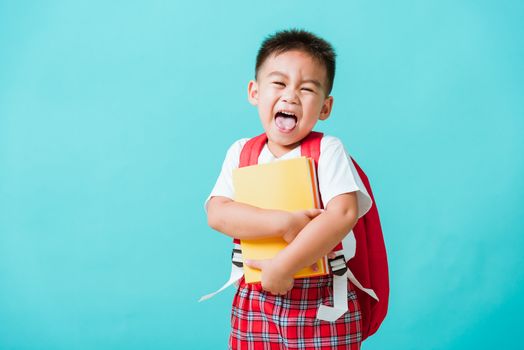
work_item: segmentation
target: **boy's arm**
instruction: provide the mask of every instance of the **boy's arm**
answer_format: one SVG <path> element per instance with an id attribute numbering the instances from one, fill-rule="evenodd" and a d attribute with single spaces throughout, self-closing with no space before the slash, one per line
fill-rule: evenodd
<path id="1" fill-rule="evenodd" d="M 320 209 L 316 209 L 293 212 L 289 212 L 278 210 L 261 209 L 253 206 L 233 201 L 229 198 L 220 196 L 216 196 L 209 200 L 207 209 L 208 215 L 208 223 L 210 227 L 231 237 L 241 239 L 258 239 L 274 237 L 282 237 L 288 242 L 292 241 L 295 237 L 311 220 L 322 212 Z"/>
<path id="2" fill-rule="evenodd" d="M 262 285 L 264 289 L 276 294 L 284 294 L 293 286 L 293 275 L 302 268 L 309 265 L 326 255 L 337 245 L 354 226 L 358 219 L 358 208 L 356 191 L 339 195 L 332 199 L 323 213 L 319 215 L 303 228 L 293 241 L 272 260 L 260 261 L 249 261 L 245 263 L 249 266 L 262 269 Z"/>

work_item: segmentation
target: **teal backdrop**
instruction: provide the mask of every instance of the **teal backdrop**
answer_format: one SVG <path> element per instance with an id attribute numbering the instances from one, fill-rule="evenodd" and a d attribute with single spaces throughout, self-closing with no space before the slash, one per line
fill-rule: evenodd
<path id="1" fill-rule="evenodd" d="M 233 289 L 205 303 L 197 303 L 198 297 L 219 287 L 229 274 L 231 240 L 207 227 L 203 204 L 218 175 L 227 148 L 234 140 L 262 132 L 256 109 L 246 101 L 247 81 L 253 77 L 256 52 L 263 38 L 276 30 L 294 27 L 305 28 L 329 40 L 338 52 L 338 66 L 333 94 L 336 103 L 331 118 L 316 129 L 339 137 L 370 176 L 379 208 L 389 256 L 391 290 L 389 314 L 378 333 L 364 343 L 363 349 L 522 349 L 522 314 L 524 310 L 523 206 L 524 152 L 524 3 L 520 1 L 256 1 L 0 1 L 0 349 L 226 349 Z"/>

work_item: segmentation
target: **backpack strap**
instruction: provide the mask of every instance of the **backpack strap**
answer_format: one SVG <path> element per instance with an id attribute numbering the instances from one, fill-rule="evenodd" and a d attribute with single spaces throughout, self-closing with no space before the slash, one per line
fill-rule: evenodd
<path id="1" fill-rule="evenodd" d="M 319 188 L 318 183 L 318 164 L 320 156 L 320 152 L 321 142 L 323 135 L 323 133 L 317 132 L 312 132 L 307 136 L 305 137 L 301 143 L 301 155 L 305 157 L 311 158 L 314 160 L 315 170 L 317 177 L 317 188 Z M 319 190 L 320 208 L 323 209 L 324 207 L 320 192 Z"/>
<path id="2" fill-rule="evenodd" d="M 323 133 L 319 132 L 312 132 L 307 136 L 305 137 L 301 143 L 301 156 L 309 157 L 315 160 L 315 167 L 318 168 L 318 161 L 320 156 L 320 152 L 321 142 L 323 135 Z"/>
<path id="3" fill-rule="evenodd" d="M 239 167 L 249 166 L 258 164 L 258 158 L 264 146 L 267 141 L 267 137 L 265 133 L 257 136 L 247 141 L 242 150 L 240 156 L 239 163 Z"/>

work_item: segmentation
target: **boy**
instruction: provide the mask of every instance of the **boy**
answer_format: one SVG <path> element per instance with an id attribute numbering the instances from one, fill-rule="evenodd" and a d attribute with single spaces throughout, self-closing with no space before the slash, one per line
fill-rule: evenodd
<path id="1" fill-rule="evenodd" d="M 261 261 L 244 261 L 245 265 L 262 270 L 261 284 L 246 284 L 241 280 L 233 302 L 232 327 L 229 344 L 231 349 L 359 349 L 362 338 L 360 308 L 352 285 L 348 283 L 348 311 L 333 323 L 315 318 L 319 305 L 333 302 L 332 292 L 333 276 L 328 276 L 293 280 L 293 275 L 302 268 L 329 254 L 353 228 L 359 218 L 371 208 L 371 200 L 339 139 L 325 135 L 321 140 L 318 167 L 319 189 L 325 208 L 294 212 L 262 209 L 233 201 L 234 194 L 231 170 L 239 166 L 239 156 L 248 139 L 237 140 L 229 149 L 220 175 L 206 203 L 209 225 L 214 229 L 236 239 L 256 239 L 281 236 L 290 244 L 273 259 Z M 256 107 L 268 141 L 258 157 L 258 164 L 300 156 L 300 144 L 312 131 L 318 120 L 326 120 L 330 115 L 333 104 L 331 93 L 335 70 L 335 53 L 330 44 L 307 31 L 289 30 L 275 33 L 264 41 L 257 55 L 255 79 L 248 83 L 248 101 Z"/>

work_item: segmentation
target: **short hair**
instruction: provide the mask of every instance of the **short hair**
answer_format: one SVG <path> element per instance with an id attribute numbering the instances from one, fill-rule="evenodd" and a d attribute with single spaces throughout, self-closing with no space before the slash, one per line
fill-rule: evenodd
<path id="1" fill-rule="evenodd" d="M 327 76 L 327 95 L 329 95 L 332 89 L 335 74 L 336 60 L 336 54 L 331 44 L 325 40 L 317 36 L 310 32 L 300 29 L 280 30 L 265 38 L 261 45 L 256 58 L 255 79 L 258 79 L 258 71 L 267 58 L 274 54 L 278 55 L 285 52 L 293 50 L 298 50 L 307 53 L 324 65 Z"/>

